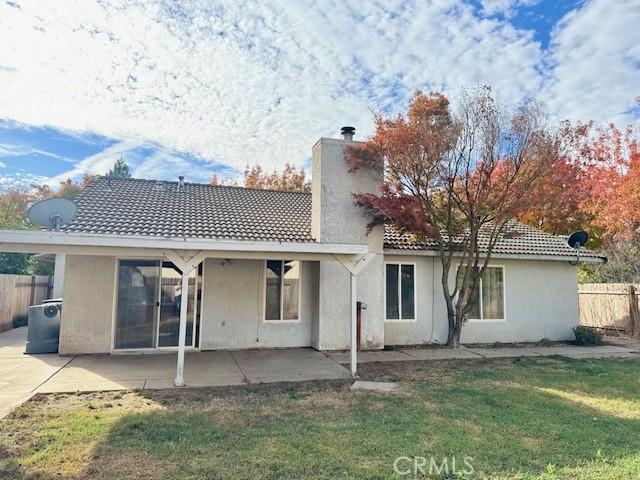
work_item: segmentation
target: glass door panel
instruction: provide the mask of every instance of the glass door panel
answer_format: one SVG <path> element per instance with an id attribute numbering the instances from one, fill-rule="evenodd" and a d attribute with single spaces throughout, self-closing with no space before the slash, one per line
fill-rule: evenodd
<path id="1" fill-rule="evenodd" d="M 156 348 L 158 287 L 160 275 L 160 262 L 151 260 L 120 260 L 118 274 L 118 289 L 115 349 L 133 349 Z"/>
<path id="2" fill-rule="evenodd" d="M 163 262 L 161 280 L 160 305 L 160 316 L 158 332 L 158 347 L 174 347 L 178 346 L 180 315 L 180 308 L 183 297 L 181 289 L 181 272 L 170 262 Z M 196 279 L 197 281 L 196 268 L 189 276 L 189 285 L 187 297 L 187 323 L 185 344 L 188 348 L 194 346 L 194 320 L 195 316 L 194 307 L 195 303 L 194 298 L 196 291 Z"/>

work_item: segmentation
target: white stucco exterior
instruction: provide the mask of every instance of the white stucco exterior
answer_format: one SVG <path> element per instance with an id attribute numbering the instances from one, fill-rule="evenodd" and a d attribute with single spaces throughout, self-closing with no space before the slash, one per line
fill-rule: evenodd
<path id="1" fill-rule="evenodd" d="M 264 312 L 265 304 L 265 260 L 230 260 L 209 258 L 205 261 L 203 287 L 201 346 L 202 350 L 292 347 L 307 347 L 312 345 L 312 326 L 317 320 L 317 284 L 318 266 L 317 262 L 301 262 L 301 283 L 299 319 L 294 321 L 288 320 L 266 321 Z"/>
<path id="2" fill-rule="evenodd" d="M 549 261 L 496 259 L 489 265 L 502 266 L 504 270 L 505 320 L 468 321 L 463 327 L 461 343 L 533 342 L 543 339 L 556 340 L 573 339 L 572 329 L 579 322 L 577 278 L 576 267 L 565 261 Z M 385 255 L 385 262 L 416 263 L 416 321 L 385 321 L 385 345 L 405 345 L 446 342 L 448 330 L 446 308 L 441 283 L 442 266 L 439 257 L 400 255 Z M 452 267 L 449 284 L 453 287 L 455 279 L 455 271 Z"/>
<path id="3" fill-rule="evenodd" d="M 65 288 L 60 333 L 60 343 L 59 350 L 61 354 L 107 353 L 111 351 L 112 328 L 116 285 L 115 279 L 116 267 L 116 257 L 108 256 L 67 255 L 65 263 Z"/>

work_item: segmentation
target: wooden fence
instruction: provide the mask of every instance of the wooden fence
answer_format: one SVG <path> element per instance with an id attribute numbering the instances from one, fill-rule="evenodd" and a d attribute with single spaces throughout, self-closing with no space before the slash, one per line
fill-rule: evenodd
<path id="1" fill-rule="evenodd" d="M 640 284 L 610 283 L 612 284 L 579 284 L 579 293 L 580 324 L 618 332 L 622 332 L 636 337 L 640 336 Z"/>
<path id="2" fill-rule="evenodd" d="M 0 277 L 0 332 L 11 328 L 13 317 L 18 314 L 28 314 L 28 306 L 38 304 L 50 297 L 52 289 L 52 279 L 46 276 L 13 275 L 3 274 Z"/>

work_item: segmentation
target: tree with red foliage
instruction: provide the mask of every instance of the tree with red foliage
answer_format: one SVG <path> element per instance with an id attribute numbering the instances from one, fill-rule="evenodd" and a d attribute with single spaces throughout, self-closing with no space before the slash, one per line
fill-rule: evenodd
<path id="1" fill-rule="evenodd" d="M 441 282 L 447 309 L 449 331 L 447 343 L 456 347 L 459 343 L 461 331 L 476 298 L 480 281 L 491 258 L 493 250 L 499 239 L 513 234 L 509 225 L 525 208 L 529 194 L 539 179 L 547 173 L 557 155 L 559 143 L 555 135 L 548 133 L 542 124 L 543 114 L 534 102 L 518 108 L 501 106 L 494 99 L 488 86 L 464 91 L 458 100 L 459 107 L 453 112 L 448 98 L 440 93 L 414 93 L 406 114 L 393 118 L 376 117 L 376 132 L 367 142 L 347 148 L 346 160 L 352 169 L 369 168 L 385 176 L 381 194 L 362 194 L 354 196 L 356 201 L 372 218 L 370 226 L 388 224 L 400 232 L 412 235 L 417 241 L 428 238 L 436 242 L 442 266 Z M 455 286 L 450 285 L 451 267 L 464 267 L 457 270 Z"/>
<path id="2" fill-rule="evenodd" d="M 550 173 L 535 185 L 527 210 L 519 213 L 519 220 L 554 234 L 565 234 L 577 229 L 587 229 L 590 233 L 590 245 L 607 247 L 615 241 L 633 242 L 640 238 L 640 144 L 637 130 L 630 126 L 622 130 L 614 125 L 596 126 L 593 122 L 573 124 L 564 121 L 561 129 L 562 153 L 555 161 Z"/>

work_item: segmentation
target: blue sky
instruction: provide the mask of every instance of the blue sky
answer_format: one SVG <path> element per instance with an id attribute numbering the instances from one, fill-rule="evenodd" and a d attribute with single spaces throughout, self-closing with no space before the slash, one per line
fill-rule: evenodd
<path id="1" fill-rule="evenodd" d="M 249 1 L 242 5 L 235 0 L 180 2 L 161 0 L 54 2 L 0 1 L 0 188 L 27 187 L 32 183 L 56 183 L 66 178 L 106 172 L 117 158 L 124 157 L 137 177 L 172 179 L 183 173 L 189 181 L 206 181 L 214 174 L 224 177 L 238 176 L 246 164 L 260 164 L 267 169 L 280 168 L 287 162 L 308 168 L 311 146 L 319 136 L 336 136 L 341 125 L 356 125 L 359 139 L 372 133 L 372 111 L 392 113 L 402 109 L 413 89 L 440 89 L 453 95 L 459 87 L 490 83 L 501 98 L 514 103 L 533 96 L 545 103 L 553 119 L 612 121 L 623 124 L 637 122 L 640 114 L 633 101 L 640 93 L 640 0 L 379 0 L 317 0 Z"/>

